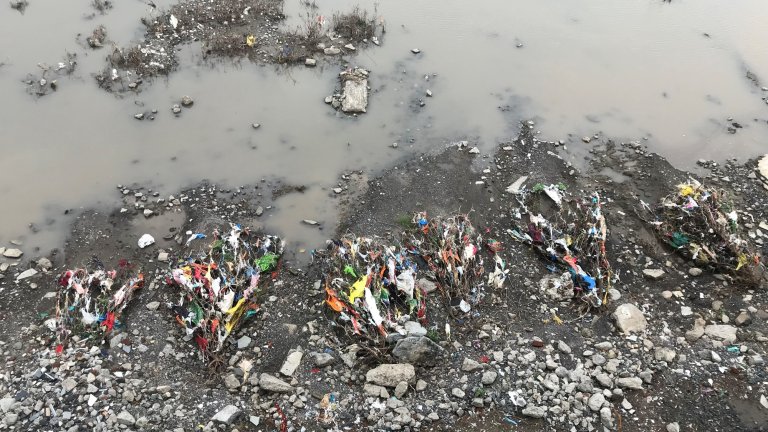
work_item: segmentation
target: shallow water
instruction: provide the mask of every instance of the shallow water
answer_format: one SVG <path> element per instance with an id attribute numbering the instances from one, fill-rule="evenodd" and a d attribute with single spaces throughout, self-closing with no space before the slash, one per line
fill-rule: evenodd
<path id="1" fill-rule="evenodd" d="M 336 201 L 331 191 L 343 170 L 378 171 L 413 153 L 436 149 L 455 139 L 471 139 L 486 151 L 516 132 L 518 120 L 534 118 L 545 139 L 566 139 L 575 159 L 585 153 L 581 137 L 595 134 L 627 140 L 641 140 L 679 166 L 688 167 L 701 158 L 753 157 L 766 151 L 768 109 L 760 86 L 768 85 L 768 60 L 762 48 L 768 37 L 768 9 L 761 0 L 680 0 L 670 4 L 648 0 L 563 0 L 543 2 L 500 0 L 473 2 L 453 0 L 393 1 L 378 3 L 378 15 L 387 20 L 383 46 L 362 51 L 349 62 L 371 69 L 373 93 L 368 113 L 356 118 L 339 117 L 322 100 L 334 91 L 336 67 L 321 64 L 316 70 L 203 61 L 194 45 L 183 50 L 180 70 L 145 87 L 143 93 L 118 98 L 97 88 L 92 75 L 102 69 L 107 50 L 88 50 L 82 37 L 103 23 L 111 40 L 121 47 L 139 39 L 143 30 L 138 18 L 153 14 L 153 9 L 139 0 L 119 1 L 109 13 L 91 18 L 90 1 L 32 0 L 24 15 L 0 5 L 0 141 L 0 191 L 4 204 L 0 213 L 0 245 L 12 239 L 21 239 L 27 252 L 38 246 L 44 251 L 62 244 L 68 221 L 64 208 L 117 205 L 119 197 L 114 185 L 138 183 L 169 194 L 205 179 L 234 187 L 274 178 L 310 187 L 304 194 L 284 196 L 263 219 L 266 227 L 287 236 L 298 247 L 312 248 L 330 234 L 337 216 Z M 59 78 L 60 90 L 38 100 L 28 95 L 21 81 L 41 63 L 56 64 L 67 51 L 78 54 L 78 68 L 72 76 Z M 325 16 L 357 5 L 357 1 L 317 2 Z M 187 93 L 196 104 L 174 119 L 169 107 Z M 300 3 L 287 0 L 288 27 L 300 25 Z M 154 108 L 160 110 L 156 121 L 136 121 L 132 115 Z M 734 135 L 727 131 L 729 116 L 744 126 Z M 323 230 L 301 224 L 302 218 L 322 221 Z M 762 82 L 757 85 L 745 77 L 748 69 Z M 27 226 L 32 222 L 41 230 L 33 235 Z M 416 110 L 418 98 L 424 98 L 428 105 Z M 432 99 L 424 96 L 426 88 L 434 92 Z M 154 2 L 162 7 L 172 1 Z"/>

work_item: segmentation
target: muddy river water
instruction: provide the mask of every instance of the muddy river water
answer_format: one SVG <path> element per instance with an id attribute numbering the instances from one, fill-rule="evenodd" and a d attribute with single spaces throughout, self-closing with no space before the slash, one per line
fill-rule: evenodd
<path id="1" fill-rule="evenodd" d="M 0 4 L 0 246 L 15 238 L 44 251 L 62 244 L 69 221 L 63 210 L 82 207 L 113 208 L 120 200 L 115 184 L 143 184 L 167 195 L 205 179 L 232 187 L 255 183 L 264 177 L 309 186 L 305 193 L 286 195 L 262 218 L 266 227 L 285 234 L 296 244 L 312 247 L 328 235 L 300 222 L 312 218 L 332 227 L 338 211 L 330 196 L 341 172 L 360 169 L 371 175 L 415 153 L 438 149 L 460 138 L 475 142 L 486 154 L 500 141 L 514 135 L 520 119 L 534 119 L 546 139 L 565 140 L 576 155 L 587 146 L 580 137 L 597 133 L 621 140 L 640 140 L 681 167 L 690 167 L 699 159 L 750 158 L 766 152 L 768 141 L 768 107 L 762 87 L 768 85 L 768 7 L 764 0 L 566 0 L 532 1 L 385 0 L 377 5 L 377 13 L 387 24 L 382 46 L 363 50 L 348 62 L 372 70 L 369 112 L 356 118 L 338 115 L 322 100 L 334 90 L 338 67 L 321 61 L 317 68 L 266 66 L 228 60 L 204 62 L 196 45 L 184 48 L 179 69 L 166 78 L 156 80 L 139 94 L 113 95 L 98 88 L 92 76 L 103 68 L 108 49 L 91 50 L 83 40 L 97 25 L 105 25 L 109 40 L 122 47 L 139 40 L 144 31 L 139 19 L 158 12 L 140 0 L 120 0 L 105 15 L 95 14 L 89 0 L 32 0 L 23 14 Z M 39 98 L 29 95 L 23 82 L 29 73 L 40 73 L 39 64 L 57 64 L 68 52 L 77 54 L 78 67 L 72 75 L 60 78 L 58 92 Z M 351 9 L 358 1 L 317 1 L 322 14 Z M 298 26 L 302 9 L 298 1 L 286 0 L 287 27 Z M 185 94 L 196 102 L 176 119 L 169 110 Z M 136 121 L 133 115 L 155 107 L 159 112 L 155 121 Z M 734 134 L 727 129 L 734 121 L 744 126 Z M 154 1 L 160 9 L 173 1 Z M 28 224 L 33 223 L 41 230 L 32 234 Z M 372 11 L 373 4 L 359 3 Z M 423 96 L 428 88 L 435 96 Z"/>

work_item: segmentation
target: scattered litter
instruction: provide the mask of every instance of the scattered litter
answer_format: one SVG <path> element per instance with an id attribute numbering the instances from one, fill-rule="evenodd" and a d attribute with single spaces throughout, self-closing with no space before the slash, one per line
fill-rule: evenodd
<path id="1" fill-rule="evenodd" d="M 269 235 L 259 236 L 232 223 L 230 232 L 221 235 L 216 229 L 212 235 L 213 241 L 205 250 L 192 254 L 172 270 L 172 283 L 182 289 L 178 303 L 168 305 L 187 334 L 194 339 L 200 349 L 201 357 L 206 360 L 211 360 L 212 355 L 222 350 L 226 338 L 249 318 L 255 315 L 261 309 L 256 301 L 258 296 L 263 293 L 270 281 L 277 277 L 284 243 L 280 238 Z"/>
<path id="2" fill-rule="evenodd" d="M 706 187 L 694 179 L 677 186 L 677 191 L 663 198 L 655 208 L 645 207 L 653 216 L 649 223 L 654 226 L 660 238 L 681 255 L 695 263 L 697 267 L 728 274 L 752 286 L 759 286 L 765 274 L 765 267 L 759 254 L 749 242 L 747 234 L 739 222 L 739 212 L 735 208 L 735 204 L 728 196 L 726 191 Z"/>
<path id="3" fill-rule="evenodd" d="M 601 198 L 597 193 L 581 198 L 570 198 L 567 194 L 565 185 L 547 185 L 537 184 L 529 191 L 523 187 L 516 195 L 519 207 L 512 211 L 519 221 L 515 227 L 508 231 L 513 238 L 531 246 L 550 263 L 548 269 L 552 272 L 566 271 L 555 277 L 547 276 L 540 283 L 541 290 L 551 297 L 561 300 L 574 297 L 579 297 L 594 308 L 604 305 L 614 277 L 606 252 L 607 226 L 602 210 Z M 540 198 L 544 195 L 555 204 L 555 208 Z"/>
<path id="4" fill-rule="evenodd" d="M 126 261 L 121 261 L 118 270 L 102 270 L 90 271 L 84 268 L 68 270 L 61 274 L 58 281 L 59 287 L 54 317 L 46 321 L 45 325 L 57 333 L 57 350 L 61 350 L 72 335 L 88 333 L 98 329 L 105 337 L 117 326 L 121 325 L 121 315 L 132 299 L 136 290 L 144 286 L 143 274 L 134 272 L 133 266 Z"/>
<path id="5" fill-rule="evenodd" d="M 336 412 L 338 409 L 338 404 L 337 395 L 334 393 L 326 393 L 323 397 L 320 402 L 320 409 L 317 418 L 318 422 L 322 425 L 328 426 L 334 424 L 336 420 Z"/>

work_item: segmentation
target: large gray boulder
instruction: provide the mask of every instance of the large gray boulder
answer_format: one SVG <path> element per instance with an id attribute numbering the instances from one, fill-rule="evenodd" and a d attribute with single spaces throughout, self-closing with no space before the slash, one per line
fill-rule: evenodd
<path id="1" fill-rule="evenodd" d="M 432 364 L 442 353 L 443 349 L 426 336 L 414 337 L 407 337 L 398 341 L 393 350 L 392 355 L 399 360 L 416 364 Z"/>
<path id="2" fill-rule="evenodd" d="M 633 304 L 626 303 L 618 306 L 613 314 L 617 326 L 623 333 L 642 332 L 647 328 L 647 322 L 642 312 Z"/>
<path id="3" fill-rule="evenodd" d="M 366 375 L 366 382 L 373 383 L 382 386 L 394 388 L 402 381 L 412 384 L 415 380 L 415 367 L 411 364 L 382 364 L 375 368 L 368 371 Z"/>

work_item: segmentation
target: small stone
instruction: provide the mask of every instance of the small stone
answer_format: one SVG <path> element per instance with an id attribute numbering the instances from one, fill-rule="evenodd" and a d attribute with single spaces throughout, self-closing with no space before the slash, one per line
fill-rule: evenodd
<path id="1" fill-rule="evenodd" d="M 229 374 L 225 377 L 224 382 L 227 388 L 231 390 L 237 390 L 241 385 L 241 383 L 237 376 L 233 374 Z"/>
<path id="2" fill-rule="evenodd" d="M 179 114 L 181 111 L 181 106 L 177 104 L 174 104 L 171 109 L 172 109 L 172 113 L 177 114 Z"/>
<path id="3" fill-rule="evenodd" d="M 306 59 L 305 60 L 305 66 L 310 67 L 315 67 L 317 63 L 318 62 L 314 59 L 312 58 L 308 58 Z"/>
<path id="4" fill-rule="evenodd" d="M 249 336 L 245 335 L 238 339 L 237 343 L 237 347 L 240 351 L 249 347 L 252 341 L 252 340 Z"/>
<path id="5" fill-rule="evenodd" d="M 465 397 L 465 392 L 459 388 L 453 388 L 451 392 L 454 397 L 461 399 Z"/>
<path id="6" fill-rule="evenodd" d="M 486 371 L 488 372 L 484 372 L 482 376 L 481 381 L 483 385 L 492 385 L 496 380 L 498 375 L 497 372 L 493 371 Z"/>
<path id="7" fill-rule="evenodd" d="M 427 89 L 425 93 L 427 97 L 431 97 L 433 96 L 433 92 L 431 90 Z"/>
<path id="8" fill-rule="evenodd" d="M 366 381 L 368 382 L 387 387 L 395 387 L 399 382 L 404 381 L 410 383 L 415 380 L 415 369 L 413 365 L 409 364 L 382 364 L 377 367 L 368 371 L 366 375 Z"/>
<path id="9" fill-rule="evenodd" d="M 23 252 L 18 249 L 14 248 L 12 249 L 6 249 L 2 254 L 4 257 L 9 258 L 15 258 L 13 259 L 20 258 L 23 254 Z"/>
<path id="10" fill-rule="evenodd" d="M 332 191 L 336 194 L 341 194 L 343 191 L 343 189 L 339 187 L 335 188 L 333 188 Z"/>
<path id="11" fill-rule="evenodd" d="M 642 384 L 643 382 L 641 378 L 637 377 L 628 377 L 626 378 L 617 378 L 616 383 L 617 387 L 623 388 L 627 388 L 631 389 L 640 390 L 642 389 Z"/>
<path id="12" fill-rule="evenodd" d="M 255 211 L 256 216 L 260 217 L 261 216 L 262 216 L 264 212 L 264 208 L 262 206 L 258 206 Z"/>
<path id="13" fill-rule="evenodd" d="M 687 306 L 681 306 L 681 315 L 684 316 L 689 316 L 693 315 L 693 311 L 692 311 L 691 307 Z"/>
<path id="14" fill-rule="evenodd" d="M 149 234 L 143 234 L 138 241 L 138 247 L 142 249 L 155 243 L 155 241 L 154 237 Z"/>
<path id="15" fill-rule="evenodd" d="M 146 307 L 148 310 L 153 311 L 157 310 L 159 308 L 160 302 L 156 301 L 154 301 L 147 304 Z"/>
<path id="16" fill-rule="evenodd" d="M 138 113 L 134 115 L 134 118 L 138 120 L 143 120 L 145 116 L 143 113 Z"/>
<path id="17" fill-rule="evenodd" d="M 303 357 L 303 352 L 299 351 L 294 351 L 288 355 L 280 370 L 280 373 L 286 376 L 293 376 L 295 372 L 298 368 Z"/>
<path id="18" fill-rule="evenodd" d="M 413 321 L 407 321 L 404 325 L 405 331 L 406 329 L 407 336 L 419 337 L 426 336 L 427 331 L 420 323 Z"/>
<path id="19" fill-rule="evenodd" d="M 718 355 L 715 351 L 711 351 L 710 353 L 712 361 L 718 363 L 722 361 L 722 359 L 719 354 Z"/>
<path id="20" fill-rule="evenodd" d="M 468 358 L 464 358 L 464 359 L 461 370 L 467 372 L 471 372 L 476 370 L 482 368 L 482 365 L 478 362 Z"/>
<path id="21" fill-rule="evenodd" d="M 613 314 L 618 328 L 624 333 L 637 332 L 644 332 L 647 326 L 647 322 L 643 314 L 635 305 L 628 303 L 618 306 Z"/>
<path id="22" fill-rule="evenodd" d="M 666 425 L 666 431 L 669 432 L 680 432 L 680 427 L 677 421 Z"/>
<path id="23" fill-rule="evenodd" d="M 325 353 L 315 353 L 311 356 L 316 366 L 320 367 L 324 367 L 332 364 L 335 362 L 335 358 L 331 354 Z"/>
<path id="24" fill-rule="evenodd" d="M 644 269 L 643 271 L 643 275 L 647 278 L 653 280 L 658 280 L 662 278 L 665 274 L 664 270 L 660 269 Z"/>
<path id="25" fill-rule="evenodd" d="M 704 329 L 704 334 L 714 338 L 723 340 L 728 343 L 735 343 L 737 339 L 736 332 L 737 334 L 737 329 L 735 326 L 722 324 L 715 324 L 711 325 L 707 325 Z"/>
<path id="26" fill-rule="evenodd" d="M 117 416 L 117 422 L 120 424 L 128 426 L 133 426 L 136 422 L 136 421 L 133 415 L 131 415 L 128 411 L 122 410 Z"/>
<path id="27" fill-rule="evenodd" d="M 657 347 L 654 353 L 654 358 L 658 361 L 664 361 L 668 363 L 672 362 L 675 358 L 677 354 L 674 350 L 667 348 L 661 347 Z"/>
<path id="28" fill-rule="evenodd" d="M 252 123 L 252 125 L 251 125 L 253 129 L 259 129 L 261 125 L 258 123 Z"/>
<path id="29" fill-rule="evenodd" d="M 237 420 L 242 413 L 240 409 L 233 405 L 227 405 L 215 415 L 212 419 L 213 422 L 227 424 L 227 425 L 231 424 Z"/>
<path id="30" fill-rule="evenodd" d="M 384 397 L 383 395 L 386 390 L 384 387 L 378 385 L 366 383 L 363 388 L 363 392 L 367 395 L 378 398 L 380 397 Z"/>
<path id="31" fill-rule="evenodd" d="M 616 301 L 620 300 L 622 296 L 620 291 L 614 288 L 609 288 L 608 293 L 610 300 L 615 302 Z"/>
<path id="32" fill-rule="evenodd" d="M 626 398 L 622 400 L 621 404 L 622 408 L 628 411 L 634 408 L 633 407 L 633 406 Z"/>
<path id="33" fill-rule="evenodd" d="M 277 393 L 289 393 L 293 392 L 293 387 L 289 384 L 282 380 L 276 377 L 266 373 L 261 373 L 259 381 L 259 387 L 264 390 Z"/>
<path id="34" fill-rule="evenodd" d="M 404 381 L 400 381 L 395 388 L 394 393 L 395 397 L 399 399 L 403 397 L 406 393 L 408 389 L 408 383 Z"/>
<path id="35" fill-rule="evenodd" d="M 44 258 L 39 258 L 36 262 L 37 267 L 42 271 L 46 271 L 50 270 L 53 266 L 52 262 L 47 258 L 43 257 Z"/>
<path id="36" fill-rule="evenodd" d="M 32 277 L 38 274 L 38 271 L 32 268 L 26 270 L 17 276 L 16 280 L 19 281 Z"/>
<path id="37" fill-rule="evenodd" d="M 157 260 L 160 262 L 167 262 L 169 259 L 169 254 L 166 252 L 160 252 L 158 255 Z"/>
<path id="38" fill-rule="evenodd" d="M 752 320 L 750 315 L 747 311 L 742 311 L 736 318 L 734 322 L 737 326 L 746 326 L 750 324 Z"/>
<path id="39" fill-rule="evenodd" d="M 522 415 L 529 417 L 536 418 L 544 418 L 547 412 L 546 407 L 528 406 L 522 410 Z"/>
<path id="40" fill-rule="evenodd" d="M 329 47 L 324 49 L 324 54 L 327 55 L 333 56 L 334 55 L 339 55 L 341 52 L 342 51 L 338 48 L 334 46 Z"/>
<path id="41" fill-rule="evenodd" d="M 688 270 L 688 274 L 693 277 L 697 277 L 701 275 L 703 272 L 703 270 L 699 268 L 695 267 L 693 267 Z"/>
<path id="42" fill-rule="evenodd" d="M 589 408 L 593 411 L 598 412 L 602 407 L 605 402 L 605 398 L 602 393 L 595 393 L 589 398 L 588 403 Z"/>
<path id="43" fill-rule="evenodd" d="M 396 344 L 392 352 L 393 356 L 401 361 L 405 361 L 418 364 L 430 364 L 435 362 L 437 358 L 441 356 L 443 349 L 437 344 L 429 338 L 425 336 L 418 337 L 414 336 L 410 336 L 400 340 Z"/>
<path id="44" fill-rule="evenodd" d="M 559 341 L 557 346 L 558 350 L 566 354 L 570 354 L 572 351 L 570 347 L 563 341 L 561 341 L 563 340 Z"/>
<path id="45" fill-rule="evenodd" d="M 143 212 L 144 217 L 148 218 L 152 216 L 155 213 L 150 209 L 144 209 Z"/>
<path id="46" fill-rule="evenodd" d="M 418 48 L 415 48 L 411 49 L 411 51 L 413 54 L 419 54 L 421 52 Z"/>

